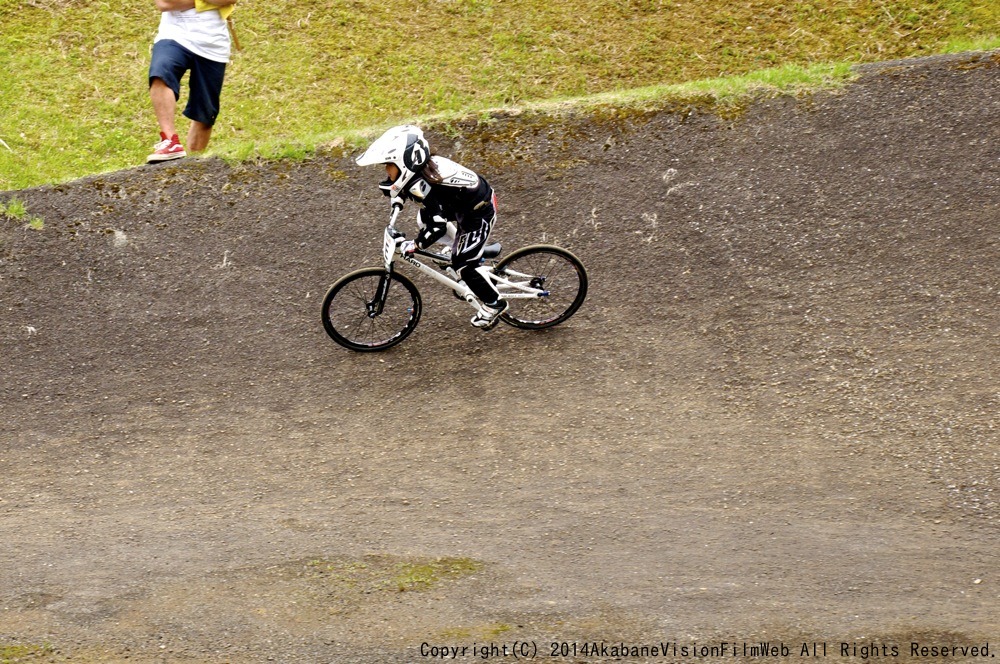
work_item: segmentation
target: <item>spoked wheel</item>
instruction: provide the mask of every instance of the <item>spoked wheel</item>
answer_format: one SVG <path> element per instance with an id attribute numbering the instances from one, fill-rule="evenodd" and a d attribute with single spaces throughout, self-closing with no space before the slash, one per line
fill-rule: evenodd
<path id="1" fill-rule="evenodd" d="M 408 278 L 396 273 L 390 274 L 384 304 L 381 311 L 377 311 L 377 296 L 380 285 L 386 277 L 385 269 L 378 268 L 366 268 L 351 273 L 338 280 L 329 290 L 323 302 L 322 319 L 325 330 L 337 343 L 352 350 L 364 352 L 384 350 L 404 340 L 413 330 L 419 321 L 421 310 L 421 299 L 416 287 Z"/>
<path id="2" fill-rule="evenodd" d="M 516 327 L 526 329 L 540 329 L 555 326 L 572 316 L 582 304 L 586 296 L 588 284 L 587 274 L 580 260 L 570 252 L 558 247 L 546 245 L 534 245 L 517 250 L 501 260 L 493 269 L 496 274 L 512 282 L 524 284 L 545 291 L 546 295 L 531 299 L 509 298 L 510 308 L 502 315 L 501 320 Z M 500 287 L 500 291 L 514 292 L 510 287 Z"/>

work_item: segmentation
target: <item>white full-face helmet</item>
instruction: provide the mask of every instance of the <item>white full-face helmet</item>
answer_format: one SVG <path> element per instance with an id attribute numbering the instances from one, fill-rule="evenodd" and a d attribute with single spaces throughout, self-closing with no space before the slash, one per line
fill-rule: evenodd
<path id="1" fill-rule="evenodd" d="M 385 195 L 395 198 L 401 195 L 419 170 L 426 164 L 430 157 L 430 149 L 421 129 L 413 125 L 404 125 L 391 128 L 369 146 L 363 154 L 355 161 L 360 166 L 393 163 L 399 170 L 401 175 L 394 181 L 390 178 L 378 184 Z"/>

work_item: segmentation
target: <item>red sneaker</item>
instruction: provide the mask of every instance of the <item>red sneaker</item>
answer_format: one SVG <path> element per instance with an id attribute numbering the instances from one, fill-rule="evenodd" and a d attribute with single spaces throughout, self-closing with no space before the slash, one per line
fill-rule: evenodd
<path id="1" fill-rule="evenodd" d="M 169 138 L 162 132 L 159 132 L 162 140 L 154 145 L 154 152 L 147 157 L 147 163 L 154 163 L 186 157 L 186 153 L 179 141 L 178 135 L 176 134 Z"/>

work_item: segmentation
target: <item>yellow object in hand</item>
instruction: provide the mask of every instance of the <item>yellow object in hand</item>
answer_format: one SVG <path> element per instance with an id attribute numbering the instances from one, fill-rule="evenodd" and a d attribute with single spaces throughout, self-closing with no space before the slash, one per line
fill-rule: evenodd
<path id="1" fill-rule="evenodd" d="M 220 6 L 212 4 L 204 0 L 195 0 L 195 9 L 199 12 L 211 10 L 218 10 L 220 15 L 224 19 L 226 19 L 235 7 L 235 5 Z"/>

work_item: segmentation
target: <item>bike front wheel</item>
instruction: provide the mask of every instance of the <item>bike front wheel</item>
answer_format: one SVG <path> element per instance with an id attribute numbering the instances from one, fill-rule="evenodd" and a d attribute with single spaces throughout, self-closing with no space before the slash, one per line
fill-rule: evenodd
<path id="1" fill-rule="evenodd" d="M 339 344 L 354 351 L 365 352 L 385 350 L 403 341 L 415 328 L 421 315 L 421 299 L 416 287 L 408 278 L 394 272 L 387 275 L 386 270 L 379 268 L 365 268 L 346 275 L 331 286 L 324 299 L 322 309 L 322 321 L 327 334 Z M 380 289 L 384 284 L 385 290 L 384 302 L 380 308 L 377 303 Z"/>
<path id="2" fill-rule="evenodd" d="M 512 297 L 520 292 L 516 287 L 497 284 L 502 297 L 507 293 L 510 307 L 501 317 L 504 322 L 521 329 L 541 329 L 558 325 L 574 314 L 582 304 L 587 294 L 588 278 L 583 265 L 579 259 L 567 250 L 549 245 L 532 245 L 515 251 L 498 262 L 494 269 L 496 275 L 511 282 L 542 291 L 546 294 L 537 297 L 529 298 Z"/>

